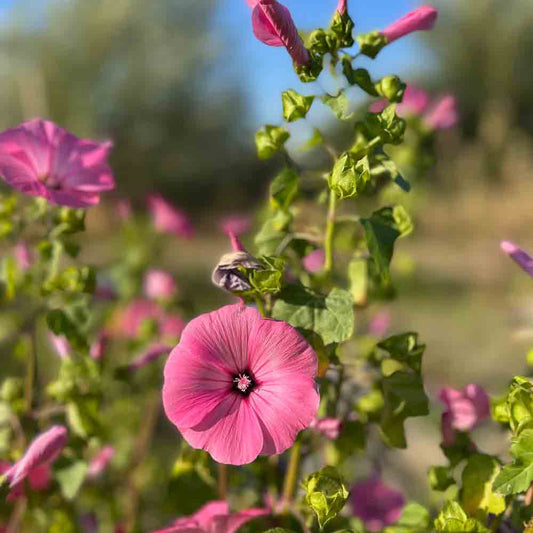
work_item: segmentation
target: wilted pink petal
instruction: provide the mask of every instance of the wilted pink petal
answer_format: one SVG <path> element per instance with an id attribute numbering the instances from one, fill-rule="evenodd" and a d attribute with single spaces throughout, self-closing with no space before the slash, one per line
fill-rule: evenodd
<path id="1" fill-rule="evenodd" d="M 401 492 L 395 490 L 386 485 L 377 477 L 371 477 L 354 485 L 350 492 L 350 501 L 354 515 L 363 521 L 368 531 L 375 532 L 380 531 L 387 526 L 392 525 L 397 522 L 400 517 L 405 500 Z"/>
<path id="2" fill-rule="evenodd" d="M 320 433 L 327 438 L 331 440 L 336 440 L 339 436 L 342 423 L 341 419 L 331 418 L 315 418 L 312 422 L 309 427 Z"/>
<path id="3" fill-rule="evenodd" d="M 148 205 L 152 218 L 154 226 L 158 231 L 165 233 L 172 233 L 182 238 L 189 239 L 194 236 L 194 229 L 187 215 L 184 211 L 173 206 L 160 195 L 153 195 L 148 198 Z"/>
<path id="4" fill-rule="evenodd" d="M 175 295 L 177 288 L 176 284 L 171 274 L 165 271 L 153 269 L 147 272 L 144 281 L 144 293 L 148 298 L 157 300 L 160 299 L 170 299 Z"/>
<path id="5" fill-rule="evenodd" d="M 237 236 L 239 236 L 249 231 L 251 226 L 251 222 L 249 217 L 244 215 L 231 215 L 221 219 L 220 224 L 220 228 L 224 233 L 228 234 L 232 233 Z"/>
<path id="6" fill-rule="evenodd" d="M 390 327 L 391 319 L 391 315 L 389 311 L 384 310 L 377 313 L 371 318 L 369 325 L 369 333 L 377 337 L 381 337 L 385 335 L 388 331 Z"/>
<path id="7" fill-rule="evenodd" d="M 97 336 L 96 340 L 91 344 L 90 351 L 90 355 L 92 358 L 97 360 L 102 359 L 105 354 L 107 347 L 109 343 L 109 335 L 106 331 L 101 331 Z"/>
<path id="8" fill-rule="evenodd" d="M 306 65 L 310 61 L 310 56 L 301 39 L 288 9 L 276 0 L 259 0 L 253 8 L 252 15 L 252 25 L 254 34 L 258 40 L 270 46 L 285 46 L 294 63 L 300 66 Z"/>
<path id="9" fill-rule="evenodd" d="M 5 474 L 9 481 L 11 489 L 15 487 L 25 479 L 26 479 L 31 471 L 40 466 L 50 464 L 58 457 L 68 440 L 67 431 L 65 427 L 61 426 L 53 426 L 48 430 L 40 435 L 31 443 L 23 457 L 12 466 L 9 471 Z"/>
<path id="10" fill-rule="evenodd" d="M 439 12 L 434 8 L 430 6 L 424 5 L 407 14 L 388 27 L 380 32 L 385 35 L 389 43 L 390 43 L 406 35 L 416 31 L 429 30 L 433 28 Z"/>
<path id="11" fill-rule="evenodd" d="M 16 243 L 14 250 L 14 255 L 19 269 L 24 272 L 28 270 L 33 262 L 32 255 L 27 244 L 23 242 Z"/>
<path id="12" fill-rule="evenodd" d="M 317 249 L 305 256 L 302 260 L 302 264 L 306 271 L 312 273 L 317 273 L 321 271 L 324 267 L 325 259 L 325 254 L 323 249 Z"/>
<path id="13" fill-rule="evenodd" d="M 525 271 L 533 278 L 533 258 L 522 249 L 517 246 L 513 243 L 509 241 L 501 241 L 501 249 L 508 255 Z"/>
<path id="14" fill-rule="evenodd" d="M 3 132 L 0 136 L 0 177 L 13 187 L 28 195 L 45 197 L 50 203 L 77 208 L 87 208 L 100 202 L 100 194 L 104 191 L 113 189 L 115 185 L 112 173 L 107 163 L 107 159 L 111 146 L 110 142 L 98 143 L 85 139 L 80 139 L 49 121 L 35 119 Z"/>
<path id="15" fill-rule="evenodd" d="M 171 351 L 171 347 L 167 345 L 159 343 L 156 343 L 149 346 L 147 350 L 138 357 L 128 365 L 128 369 L 132 372 L 134 372 L 148 365 L 158 359 L 162 355 L 167 354 Z"/>
<path id="16" fill-rule="evenodd" d="M 87 477 L 94 479 L 102 474 L 105 470 L 115 454 L 115 448 L 110 445 L 105 445 L 99 452 L 96 456 L 89 464 L 87 472 Z"/>
<path id="17" fill-rule="evenodd" d="M 449 95 L 443 97 L 434 103 L 424 116 L 424 120 L 433 130 L 442 130 L 454 127 L 459 121 L 459 113 L 457 107 L 456 99 L 453 96 Z"/>
<path id="18" fill-rule="evenodd" d="M 120 218 L 124 221 L 130 220 L 132 216 L 132 208 L 130 199 L 123 198 L 117 202 L 116 207 L 118 213 Z"/>
<path id="19" fill-rule="evenodd" d="M 237 465 L 251 462 L 260 454 L 266 455 L 279 454 L 292 445 L 299 431 L 309 426 L 317 413 L 319 398 L 314 381 L 317 371 L 317 357 L 311 347 L 297 331 L 286 323 L 262 318 L 255 309 L 237 303 L 200 316 L 188 323 L 177 346 L 173 350 L 167 361 L 164 374 L 163 401 L 166 414 L 192 447 L 208 451 L 216 461 Z"/>
<path id="20" fill-rule="evenodd" d="M 459 431 L 470 431 L 490 415 L 490 401 L 486 393 L 481 386 L 469 384 L 462 391 L 447 387 L 443 388 L 439 391 L 439 397 L 445 405 L 445 412 L 450 414 L 450 423 L 453 428 Z"/>
<path id="21" fill-rule="evenodd" d="M 66 337 L 62 335 L 58 336 L 50 332 L 49 337 L 51 342 L 56 352 L 61 359 L 66 359 L 70 357 L 72 350 L 69 342 Z"/>

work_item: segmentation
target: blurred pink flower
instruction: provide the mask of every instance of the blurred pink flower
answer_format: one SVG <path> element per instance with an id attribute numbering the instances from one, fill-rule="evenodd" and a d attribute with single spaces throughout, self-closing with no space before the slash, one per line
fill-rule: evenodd
<path id="1" fill-rule="evenodd" d="M 513 243 L 509 241 L 501 241 L 501 249 L 508 255 L 526 272 L 533 278 L 533 258 L 522 249 Z"/>
<path id="2" fill-rule="evenodd" d="M 331 418 L 315 418 L 310 424 L 309 428 L 314 430 L 327 438 L 331 440 L 336 440 L 339 436 L 342 423 L 341 419 Z"/>
<path id="3" fill-rule="evenodd" d="M 387 38 L 388 43 L 391 43 L 400 38 L 415 31 L 428 30 L 433 28 L 439 12 L 434 8 L 430 6 L 424 5 L 407 14 L 380 32 L 382 34 Z"/>
<path id="4" fill-rule="evenodd" d="M 109 343 L 109 335 L 106 331 L 102 330 L 103 331 L 99 332 L 96 338 L 91 345 L 90 350 L 90 356 L 94 359 L 98 360 L 103 358 L 105 354 L 107 347 Z"/>
<path id="5" fill-rule="evenodd" d="M 413 115 L 421 115 L 427 107 L 429 103 L 429 97 L 426 91 L 413 85 L 407 85 L 404 94 L 402 102 L 396 105 L 396 114 L 401 117 L 405 117 Z M 388 100 L 382 99 L 372 103 L 368 109 L 373 113 L 380 113 L 388 104 Z"/>
<path id="6" fill-rule="evenodd" d="M 46 472 L 42 467 L 46 466 L 55 461 L 68 441 L 67 431 L 65 427 L 61 426 L 52 426 L 50 429 L 40 435 L 30 444 L 23 457 L 12 466 L 5 474 L 9 482 L 10 489 L 16 488 L 27 478 L 33 473 L 35 486 L 45 486 Z"/>
<path id="7" fill-rule="evenodd" d="M 87 472 L 87 477 L 93 479 L 100 476 L 105 470 L 114 456 L 116 452 L 114 447 L 110 445 L 106 445 L 101 449 L 93 460 L 89 464 Z"/>
<path id="8" fill-rule="evenodd" d="M 443 441 L 445 445 L 452 445 L 455 439 L 454 430 L 466 432 L 470 431 L 490 415 L 490 401 L 488 395 L 480 385 L 469 384 L 462 390 L 458 390 L 448 387 L 442 388 L 439 392 L 439 397 L 445 405 L 445 410 L 442 416 L 442 425 Z"/>
<path id="9" fill-rule="evenodd" d="M 119 217 L 124 221 L 131 219 L 132 215 L 132 209 L 131 202 L 128 198 L 124 198 L 117 201 L 116 207 Z"/>
<path id="10" fill-rule="evenodd" d="M 152 218 L 154 226 L 158 231 L 165 233 L 172 233 L 182 238 L 189 239 L 194 236 L 194 229 L 187 215 L 184 211 L 173 206 L 168 202 L 159 194 L 155 194 L 148 197 L 148 205 Z"/>
<path id="11" fill-rule="evenodd" d="M 455 97 L 451 95 L 447 95 L 434 102 L 424 115 L 424 120 L 433 130 L 440 130 L 449 129 L 455 126 L 459 121 L 459 114 Z"/>
<path id="12" fill-rule="evenodd" d="M 324 267 L 325 259 L 325 255 L 324 250 L 320 249 L 316 249 L 307 255 L 302 259 L 302 264 L 305 270 L 310 273 L 317 273 L 321 271 Z"/>
<path id="13" fill-rule="evenodd" d="M 163 299 L 170 299 L 175 295 L 177 288 L 176 284 L 171 274 L 162 270 L 151 269 L 146 273 L 144 281 L 144 292 L 147 297 L 154 300 Z"/>
<path id="14" fill-rule="evenodd" d="M 144 367 L 150 364 L 156 360 L 162 355 L 168 354 L 172 349 L 172 347 L 168 345 L 160 343 L 153 343 L 139 356 L 135 359 L 127 366 L 127 370 L 131 372 L 135 372 Z"/>
<path id="15" fill-rule="evenodd" d="M 33 262 L 33 258 L 29 248 L 26 243 L 21 241 L 16 244 L 14 250 L 14 256 L 18 266 L 20 270 L 24 272 L 28 270 Z"/>
<path id="16" fill-rule="evenodd" d="M 388 310 L 384 310 L 375 314 L 371 319 L 369 325 L 369 333 L 377 337 L 381 337 L 385 335 L 389 329 L 391 320 L 391 314 Z"/>
<path id="17" fill-rule="evenodd" d="M 247 522 L 270 513 L 265 509 L 248 509 L 234 514 L 230 514 L 228 504 L 224 501 L 213 501 L 206 504 L 195 513 L 189 517 L 184 517 L 176 520 L 171 526 L 151 533 L 233 533 Z"/>
<path id="18" fill-rule="evenodd" d="M 66 359 L 70 357 L 71 353 L 71 347 L 69 342 L 66 337 L 62 335 L 58 336 L 50 332 L 49 335 L 50 340 L 56 352 L 61 359 Z"/>
<path id="19" fill-rule="evenodd" d="M 376 475 L 354 485 L 350 492 L 350 501 L 354 515 L 363 521 L 367 530 L 373 532 L 380 531 L 387 526 L 392 525 L 397 522 L 400 517 L 405 500 L 401 492 L 397 491 L 386 485 Z"/>
<path id="20" fill-rule="evenodd" d="M 193 448 L 207 450 L 217 462 L 239 465 L 252 462 L 259 454 L 268 455 L 281 453 L 292 445 L 299 431 L 309 426 L 316 415 L 319 399 L 314 380 L 317 372 L 317 357 L 305 339 L 287 323 L 263 318 L 255 309 L 245 307 L 243 303 L 224 307 L 216 311 L 199 316 L 187 325 L 178 344 L 171 353 L 166 363 L 164 375 L 163 401 L 166 414 Z"/>
<path id="21" fill-rule="evenodd" d="M 169 315 L 162 318 L 160 325 L 160 336 L 165 340 L 176 342 L 181 335 L 187 323 L 180 317 L 176 315 Z"/>
<path id="22" fill-rule="evenodd" d="M 30 471 L 27 477 L 29 488 L 33 491 L 37 492 L 46 490 L 50 487 L 51 479 L 51 471 L 49 465 L 45 464 L 36 467 Z M 20 483 L 10 491 L 6 499 L 9 502 L 16 500 L 25 496 L 24 484 Z M 6 461 L 0 460 L 0 475 L 6 474 L 11 469 L 12 465 Z"/>
<path id="23" fill-rule="evenodd" d="M 119 312 L 118 325 L 119 333 L 126 337 L 135 338 L 139 335 L 142 324 L 146 321 L 151 320 L 157 321 L 162 317 L 163 311 L 159 305 L 155 302 L 144 298 L 140 298 L 131 302 L 123 310 Z"/>
<path id="24" fill-rule="evenodd" d="M 220 222 L 220 228 L 224 233 L 228 234 L 232 233 L 237 236 L 241 235 L 248 232 L 251 227 L 251 222 L 249 216 L 234 214 L 236 215 L 230 215 L 222 218 Z"/>
<path id="25" fill-rule="evenodd" d="M 8 184 L 26 194 L 43 197 L 54 204 L 78 208 L 87 208 L 100 202 L 100 193 L 115 188 L 113 175 L 107 163 L 107 158 L 111 148 L 111 142 L 98 143 L 85 139 L 80 139 L 49 121 L 36 119 L 21 124 L 0 134 L 0 175 Z"/>
<path id="26" fill-rule="evenodd" d="M 254 34 L 258 40 L 270 46 L 284 46 L 287 50 L 295 64 L 301 66 L 306 65 L 310 60 L 310 56 L 301 39 L 288 9 L 276 0 L 259 0 L 253 5 L 252 18 L 252 25 Z"/>

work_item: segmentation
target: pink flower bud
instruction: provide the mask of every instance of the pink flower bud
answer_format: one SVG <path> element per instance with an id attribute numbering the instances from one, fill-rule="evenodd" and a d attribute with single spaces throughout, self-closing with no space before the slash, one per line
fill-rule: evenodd
<path id="1" fill-rule="evenodd" d="M 28 270 L 33 262 L 32 255 L 26 243 L 20 242 L 15 245 L 14 252 L 15 259 L 20 270 L 24 272 Z"/>
<path id="2" fill-rule="evenodd" d="M 144 282 L 144 290 L 145 294 L 148 298 L 156 300 L 161 299 L 170 299 L 175 295 L 177 288 L 176 284 L 171 274 L 165 271 L 152 269 L 147 272 Z"/>
<path id="3" fill-rule="evenodd" d="M 310 273 L 318 273 L 324 268 L 325 256 L 324 250 L 320 249 L 317 249 L 305 256 L 302 260 L 302 264 L 306 271 Z"/>
<path id="4" fill-rule="evenodd" d="M 259 0 L 253 8 L 252 15 L 252 25 L 254 34 L 258 40 L 270 46 L 284 46 L 287 50 L 296 65 L 301 66 L 306 65 L 310 60 L 310 56 L 301 39 L 288 9 L 276 0 Z"/>
<path id="5" fill-rule="evenodd" d="M 428 30 L 433 28 L 439 12 L 434 8 L 430 6 L 424 5 L 411 12 L 404 16 L 394 23 L 380 32 L 387 38 L 388 43 L 391 43 L 400 38 L 415 31 Z"/>
<path id="6" fill-rule="evenodd" d="M 338 3 L 336 10 L 341 15 L 348 10 L 347 9 L 348 0 L 339 0 Z"/>
<path id="7" fill-rule="evenodd" d="M 369 333 L 377 337 L 381 337 L 385 335 L 390 328 L 391 316 L 389 311 L 380 311 L 373 316 L 370 321 L 369 326 Z"/>
<path id="8" fill-rule="evenodd" d="M 456 100 L 453 96 L 449 95 L 441 98 L 434 103 L 424 116 L 424 120 L 433 130 L 440 130 L 452 128 L 459 122 L 459 113 L 457 107 Z"/>
<path id="9" fill-rule="evenodd" d="M 109 336 L 107 332 L 101 331 L 97 336 L 97 337 L 90 347 L 90 355 L 92 358 L 97 360 L 102 359 L 105 354 L 109 341 Z"/>
<path id="10" fill-rule="evenodd" d="M 115 454 L 115 448 L 110 445 L 105 445 L 99 452 L 96 456 L 89 464 L 87 472 L 87 476 L 92 479 L 100 476 L 105 470 Z"/>
<path id="11" fill-rule="evenodd" d="M 159 231 L 165 233 L 172 233 L 182 238 L 189 239 L 194 236 L 194 229 L 186 213 L 182 210 L 174 207 L 160 195 L 153 195 L 148 198 L 148 205 L 153 221 L 154 227 Z"/>
<path id="12" fill-rule="evenodd" d="M 331 440 L 336 440 L 339 436 L 342 423 L 340 419 L 332 418 L 315 418 L 312 422 L 309 427 L 320 433 L 328 439 Z"/>
<path id="13" fill-rule="evenodd" d="M 48 465 L 55 461 L 68 441 L 67 431 L 65 427 L 61 426 L 52 426 L 50 429 L 40 435 L 31 443 L 23 457 L 11 467 L 5 475 L 9 481 L 11 489 L 15 488 L 28 477 L 31 471 L 43 465 Z"/>
<path id="14" fill-rule="evenodd" d="M 522 249 L 517 246 L 513 243 L 508 241 L 501 241 L 501 249 L 508 255 L 526 272 L 533 278 L 533 258 Z"/>

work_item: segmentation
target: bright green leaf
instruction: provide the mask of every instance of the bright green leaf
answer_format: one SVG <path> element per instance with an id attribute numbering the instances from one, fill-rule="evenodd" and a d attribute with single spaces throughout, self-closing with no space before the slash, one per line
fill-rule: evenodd
<path id="1" fill-rule="evenodd" d="M 315 96 L 304 96 L 291 89 L 290 89 L 283 92 L 282 93 L 283 118 L 288 122 L 293 122 L 302 118 L 305 118 L 314 100 Z"/>

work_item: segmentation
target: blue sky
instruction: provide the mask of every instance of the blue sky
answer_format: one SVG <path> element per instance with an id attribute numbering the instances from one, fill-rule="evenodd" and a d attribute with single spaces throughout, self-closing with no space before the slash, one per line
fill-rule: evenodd
<path id="1" fill-rule="evenodd" d="M 284 89 L 291 88 L 305 92 L 309 89 L 300 83 L 293 71 L 291 61 L 284 49 L 269 47 L 256 40 L 251 32 L 250 9 L 245 0 L 218 0 L 218 4 L 214 24 L 224 30 L 221 38 L 228 41 L 224 43 L 230 49 L 235 50 L 235 55 L 232 59 L 232 69 L 225 70 L 227 76 L 238 76 L 243 89 L 249 98 L 254 100 L 249 120 L 254 125 L 270 122 L 279 122 L 281 115 L 281 105 L 279 95 Z M 434 61 L 421 39 L 414 34 L 396 42 L 382 51 L 375 62 L 363 57 L 357 64 L 369 69 L 374 77 L 390 74 L 398 74 L 406 81 L 417 81 Z M 350 0 L 349 11 L 356 25 L 356 32 L 361 33 L 384 27 L 420 4 L 414 0 Z M 290 10 L 299 29 L 311 29 L 328 26 L 338 0 L 281 0 Z"/>

